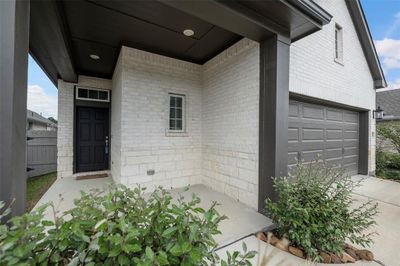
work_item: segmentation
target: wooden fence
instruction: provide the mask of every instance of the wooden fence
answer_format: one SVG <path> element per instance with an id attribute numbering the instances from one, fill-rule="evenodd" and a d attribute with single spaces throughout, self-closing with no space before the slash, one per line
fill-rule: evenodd
<path id="1" fill-rule="evenodd" d="M 28 177 L 36 176 L 45 174 L 57 171 L 57 131 L 27 131 L 27 157 Z"/>

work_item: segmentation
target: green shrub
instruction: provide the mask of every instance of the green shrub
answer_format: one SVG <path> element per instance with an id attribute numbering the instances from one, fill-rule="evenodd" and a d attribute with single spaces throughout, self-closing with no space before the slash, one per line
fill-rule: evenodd
<path id="1" fill-rule="evenodd" d="M 367 246 L 372 242 L 371 237 L 372 233 L 365 233 L 365 230 L 376 224 L 373 218 L 377 212 L 377 205 L 369 201 L 363 204 L 358 208 L 351 209 L 353 202 L 351 195 L 351 191 L 360 184 L 347 176 L 343 175 L 343 171 L 339 171 L 331 168 L 322 161 L 316 161 L 307 165 L 298 163 L 290 178 L 274 178 L 274 186 L 280 196 L 279 200 L 275 203 L 267 198 L 266 207 L 269 215 L 276 225 L 278 234 L 286 236 L 293 244 L 303 249 L 313 259 L 320 260 L 318 250 L 340 254 L 347 239 L 356 244 Z"/>
<path id="2" fill-rule="evenodd" d="M 392 125 L 379 125 L 377 128 L 377 134 L 390 141 L 396 150 L 400 153 L 400 125 L 394 124 L 395 125 L 391 124 Z"/>
<path id="3" fill-rule="evenodd" d="M 50 204 L 53 209 L 55 222 L 43 220 L 44 212 L 48 206 L 43 206 L 35 212 L 12 218 L 9 224 L 0 226 L 0 265 L 67 265 L 201 265 L 220 262 L 214 251 L 216 244 L 213 235 L 219 234 L 218 225 L 226 217 L 219 214 L 215 208 L 216 202 L 207 211 L 197 206 L 201 200 L 194 194 L 191 200 L 186 202 L 182 197 L 174 201 L 168 192 L 160 188 L 149 195 L 144 195 L 144 189 L 136 188 L 132 190 L 122 186 L 111 186 L 107 192 L 100 192 L 82 193 L 82 197 L 74 201 L 75 207 L 59 218 L 54 210 L 54 205 Z M 237 252 L 229 256 L 231 265 L 249 265 L 249 261 L 256 253 L 245 250 L 244 255 Z M 0 204 L 0 210 L 5 205 Z"/>

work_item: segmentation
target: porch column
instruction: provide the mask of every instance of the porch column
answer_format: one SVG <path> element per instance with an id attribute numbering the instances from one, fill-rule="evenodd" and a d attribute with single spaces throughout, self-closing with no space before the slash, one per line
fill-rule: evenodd
<path id="1" fill-rule="evenodd" d="M 12 216 L 24 213 L 25 209 L 25 204 L 26 180 L 27 176 L 26 167 L 26 118 L 27 96 L 27 77 L 29 42 L 29 15 L 30 1 L 26 0 L 8 0 L 6 1 L 0 1 L 0 201 L 4 201 L 8 204 L 15 199 L 12 209 Z"/>
<path id="2" fill-rule="evenodd" d="M 258 208 L 260 212 L 265 212 L 265 199 L 270 198 L 277 201 L 278 196 L 273 187 L 273 183 L 271 177 L 283 176 L 287 175 L 287 165 L 288 157 L 287 153 L 288 129 L 289 87 L 289 44 L 284 42 L 278 34 L 260 43 L 260 87 L 259 142 L 259 201 Z"/>

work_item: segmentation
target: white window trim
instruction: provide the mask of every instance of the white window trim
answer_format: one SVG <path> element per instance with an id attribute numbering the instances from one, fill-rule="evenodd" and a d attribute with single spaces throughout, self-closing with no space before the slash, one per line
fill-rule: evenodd
<path id="1" fill-rule="evenodd" d="M 334 33 L 334 52 L 333 50 L 334 56 L 334 61 L 339 64 L 342 65 L 344 65 L 344 40 L 343 27 L 336 23 L 335 22 Z M 338 32 L 338 41 L 336 37 L 336 36 L 336 32 Z M 338 56 L 336 56 L 337 50 L 338 52 Z"/>
<path id="2" fill-rule="evenodd" d="M 110 90 L 104 89 L 102 89 L 91 87 L 76 86 L 76 93 L 75 91 L 76 99 L 79 100 L 89 101 L 102 102 L 110 102 Z M 78 92 L 79 89 L 84 89 L 91 90 L 102 91 L 107 93 L 107 99 L 104 100 L 100 99 L 83 98 L 78 96 L 79 95 Z"/>
<path id="3" fill-rule="evenodd" d="M 177 93 L 168 93 L 168 99 L 167 106 L 168 110 L 167 115 L 168 113 L 167 122 L 167 126 L 166 135 L 169 136 L 181 136 L 186 134 L 186 95 Z M 182 130 L 176 130 L 170 129 L 170 108 L 171 110 L 170 101 L 171 97 L 177 97 L 182 98 Z"/>

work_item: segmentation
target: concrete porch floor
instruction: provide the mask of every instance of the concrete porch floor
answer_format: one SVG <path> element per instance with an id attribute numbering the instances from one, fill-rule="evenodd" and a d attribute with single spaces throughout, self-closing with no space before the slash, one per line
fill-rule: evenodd
<path id="1" fill-rule="evenodd" d="M 354 179 L 364 179 L 362 186 L 355 191 L 353 197 L 361 203 L 371 198 L 379 203 L 379 213 L 376 220 L 378 224 L 375 229 L 380 234 L 373 237 L 375 242 L 369 249 L 375 254 L 375 258 L 380 261 L 385 265 L 399 265 L 400 257 L 398 250 L 398 239 L 400 239 L 400 183 L 371 177 L 361 176 L 355 176 Z M 189 191 L 183 191 L 183 189 L 175 189 L 170 192 L 176 197 L 181 192 L 188 200 L 193 192 L 199 195 L 202 201 L 200 205 L 204 208 L 208 208 L 214 200 L 221 204 L 217 208 L 220 213 L 227 215 L 229 219 L 221 222 L 220 229 L 222 234 L 214 237 L 220 246 L 230 243 L 242 237 L 260 230 L 272 224 L 270 220 L 253 209 L 241 204 L 222 194 L 214 191 L 203 185 L 195 185 L 190 187 Z M 46 193 L 38 203 L 35 208 L 46 202 L 53 201 L 61 212 L 69 209 L 73 207 L 73 199 L 79 197 L 81 190 L 87 191 L 91 189 L 100 188 L 104 188 L 112 179 L 106 178 L 78 181 L 71 177 L 71 178 L 58 179 Z M 273 253 L 274 257 L 267 265 L 314 265 L 310 263 L 305 263 L 292 255 L 278 250 L 272 246 L 266 251 L 264 246 L 254 237 L 249 237 L 221 250 L 218 253 L 223 257 L 226 250 L 241 250 L 241 242 L 246 242 L 250 250 L 258 250 L 260 255 Z M 368 263 L 360 261 L 355 265 L 380 265 L 375 262 Z M 257 261 L 262 261 L 258 254 L 252 264 L 257 266 Z M 47 212 L 47 218 L 52 220 L 52 215 Z M 60 196 L 65 199 L 60 203 Z"/>
<path id="2" fill-rule="evenodd" d="M 221 193 L 215 191 L 203 185 L 193 185 L 185 192 L 183 188 L 170 190 L 173 197 L 178 197 L 181 193 L 187 200 L 191 199 L 193 193 L 197 194 L 201 200 L 200 207 L 206 209 L 210 207 L 214 200 L 220 204 L 217 208 L 218 212 L 222 215 L 226 215 L 228 219 L 221 222 L 220 227 L 221 235 L 216 235 L 215 239 L 219 245 L 224 245 L 232 242 L 246 235 L 257 232 L 273 224 L 270 219 L 243 204 L 236 201 Z M 101 189 L 106 188 L 108 183 L 112 182 L 111 177 L 86 180 L 76 180 L 72 177 L 68 178 L 57 179 L 36 205 L 34 209 L 41 205 L 52 201 L 57 207 L 58 211 L 64 212 L 74 207 L 73 200 L 80 196 L 80 191 L 88 191 L 92 189 Z M 47 219 L 52 220 L 53 215 L 49 209 L 45 215 Z"/>

